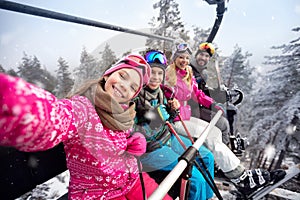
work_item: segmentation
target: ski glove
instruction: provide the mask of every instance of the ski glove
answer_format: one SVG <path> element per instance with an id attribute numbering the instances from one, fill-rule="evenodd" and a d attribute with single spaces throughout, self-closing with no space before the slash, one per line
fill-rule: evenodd
<path id="1" fill-rule="evenodd" d="M 162 104 L 161 104 L 156 108 L 157 110 L 159 115 L 163 121 L 167 121 L 170 117 L 170 116 L 167 111 L 166 108 L 166 106 Z"/>
<path id="2" fill-rule="evenodd" d="M 146 151 L 146 140 L 143 134 L 139 132 L 135 132 L 134 134 L 130 136 L 127 140 L 127 147 L 126 151 L 131 154 L 135 156 L 139 156 L 143 155 Z"/>
<path id="3" fill-rule="evenodd" d="M 226 117 L 226 109 L 224 105 L 223 104 L 214 102 L 211 106 L 212 110 L 215 111 L 221 110 L 224 116 L 225 115 Z"/>
<path id="4" fill-rule="evenodd" d="M 165 124 L 165 121 L 169 120 L 170 116 L 167 111 L 165 105 L 160 104 L 152 109 L 151 109 L 144 115 L 147 120 L 149 125 L 152 130 L 158 129 L 160 127 Z"/>

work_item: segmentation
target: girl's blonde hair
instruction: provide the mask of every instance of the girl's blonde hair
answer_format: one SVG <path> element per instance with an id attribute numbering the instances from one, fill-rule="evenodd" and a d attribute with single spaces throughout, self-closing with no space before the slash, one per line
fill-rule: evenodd
<path id="1" fill-rule="evenodd" d="M 176 68 L 175 62 L 174 62 L 168 66 L 166 70 L 166 84 L 172 87 L 176 85 L 177 81 Z M 187 66 L 186 71 L 187 72 L 185 76 L 184 76 L 182 80 L 183 80 L 190 89 L 191 86 L 192 78 L 193 74 L 192 69 L 190 66 Z"/>

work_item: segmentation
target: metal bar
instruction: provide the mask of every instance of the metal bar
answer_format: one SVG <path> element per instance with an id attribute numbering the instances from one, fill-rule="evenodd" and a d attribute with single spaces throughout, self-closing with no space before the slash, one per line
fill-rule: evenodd
<path id="1" fill-rule="evenodd" d="M 167 176 L 159 185 L 157 189 L 152 193 L 148 200 L 158 200 L 163 199 L 163 198 L 167 193 L 182 173 L 184 171 L 188 164 L 185 160 L 180 160 L 177 164 L 173 169 Z M 200 147 L 204 142 L 208 134 L 212 129 L 215 125 L 221 116 L 223 112 L 219 110 L 207 126 L 201 135 L 196 141 L 193 145 L 194 148 L 199 149 Z"/>
<path id="2" fill-rule="evenodd" d="M 105 23 L 100 22 L 93 20 L 83 18 L 65 14 L 48 10 L 35 7 L 17 3 L 8 1 L 0 1 L 0 8 L 3 9 L 27 14 L 53 19 L 74 23 L 91 26 L 122 32 L 138 35 L 145 36 L 145 37 L 154 38 L 171 42 L 175 41 L 173 40 L 175 39 L 152 34 L 150 34 L 126 28 Z"/>
<path id="3" fill-rule="evenodd" d="M 209 132 L 210 132 L 217 122 L 222 115 L 222 111 L 218 110 L 218 111 L 208 125 L 205 129 L 203 133 L 201 135 L 196 141 L 193 146 L 197 149 L 201 148 L 200 147 L 204 142 Z"/>
<path id="4" fill-rule="evenodd" d="M 224 12 L 226 11 L 225 6 L 225 2 L 223 1 L 219 1 L 221 2 L 217 3 L 217 19 L 216 17 L 215 22 L 212 29 L 210 34 L 206 41 L 207 42 L 212 43 L 212 42 L 214 39 L 218 31 L 222 21 Z"/>
<path id="5" fill-rule="evenodd" d="M 207 167 L 202 158 L 200 154 L 199 154 L 195 156 L 197 156 L 206 172 L 206 174 L 204 172 L 201 168 L 199 164 L 194 159 L 194 163 L 196 167 L 200 172 L 205 180 L 209 185 L 218 198 L 219 199 L 221 200 L 222 198 L 222 197 Z M 179 142 L 185 151 L 187 148 L 186 146 L 173 128 L 171 124 L 167 121 L 166 122 L 172 134 L 175 135 L 176 138 Z M 186 126 L 183 120 L 182 119 L 180 114 L 178 114 L 178 116 L 181 121 L 182 125 L 183 125 L 186 132 L 189 136 L 192 144 L 194 144 L 194 143 L 193 139 Z M 188 164 L 190 164 L 189 162 Z M 205 175 L 207 174 L 207 176 Z"/>

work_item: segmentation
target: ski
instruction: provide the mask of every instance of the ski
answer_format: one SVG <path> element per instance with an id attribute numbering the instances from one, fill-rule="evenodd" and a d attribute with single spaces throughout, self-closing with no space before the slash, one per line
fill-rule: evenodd
<path id="1" fill-rule="evenodd" d="M 300 164 L 298 164 L 294 166 L 287 170 L 286 169 L 286 174 L 284 178 L 275 183 L 266 185 L 268 186 L 263 187 L 259 190 L 249 195 L 248 194 L 248 199 L 257 200 L 261 199 L 263 197 L 271 192 L 275 189 L 277 188 L 291 179 L 300 173 Z"/>
<path id="2" fill-rule="evenodd" d="M 287 171 L 286 169 L 286 174 L 283 179 L 279 180 L 279 181 L 274 183 L 272 182 L 260 188 L 252 193 L 247 195 L 243 194 L 237 190 L 236 189 L 233 185 L 234 185 L 230 180 L 223 176 L 222 175 L 215 177 L 215 181 L 220 184 L 223 186 L 221 187 L 227 187 L 229 190 L 231 194 L 235 196 L 237 200 L 258 200 L 265 196 L 269 194 L 275 189 L 276 189 L 283 184 L 287 182 L 291 179 L 296 176 L 300 173 L 300 164 L 295 164 L 297 165 L 291 166 Z"/>

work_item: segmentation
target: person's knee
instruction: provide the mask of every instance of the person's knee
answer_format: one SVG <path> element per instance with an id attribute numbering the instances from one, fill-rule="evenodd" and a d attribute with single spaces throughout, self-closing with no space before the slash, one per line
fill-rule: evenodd
<path id="1" fill-rule="evenodd" d="M 222 133 L 220 129 L 216 127 L 213 127 L 211 133 L 209 134 L 213 134 L 213 138 L 219 142 L 222 140 Z"/>
<path id="2" fill-rule="evenodd" d="M 228 120 L 224 117 L 222 115 L 221 119 L 220 117 L 217 123 L 216 122 L 216 127 L 220 129 L 223 133 L 229 133 L 229 124 Z"/>
<path id="3" fill-rule="evenodd" d="M 197 186 L 198 184 L 198 186 L 201 185 L 205 186 L 206 182 L 202 175 L 197 168 L 194 167 L 192 171 L 192 176 L 190 180 L 191 180 L 191 184 L 193 184 Z"/>
<path id="4" fill-rule="evenodd" d="M 210 150 L 207 155 L 207 156 L 209 163 L 210 164 L 214 164 L 214 156 L 212 152 Z"/>
<path id="5" fill-rule="evenodd" d="M 222 133 L 219 128 L 213 127 L 212 131 L 208 134 L 208 137 L 207 137 L 205 142 L 208 148 L 212 150 L 213 149 L 219 144 L 222 143 Z"/>

